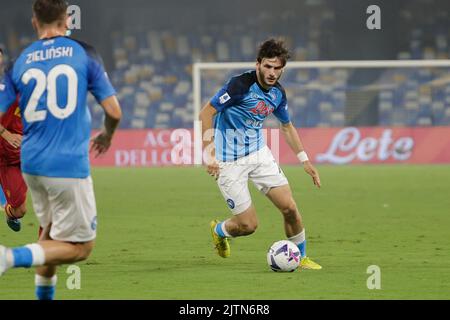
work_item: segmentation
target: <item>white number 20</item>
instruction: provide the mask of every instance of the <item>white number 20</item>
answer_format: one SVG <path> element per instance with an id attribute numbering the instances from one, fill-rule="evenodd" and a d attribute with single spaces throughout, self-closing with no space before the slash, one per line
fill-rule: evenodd
<path id="1" fill-rule="evenodd" d="M 22 81 L 26 86 L 31 79 L 35 79 L 36 83 L 35 87 L 25 108 L 24 115 L 25 120 L 30 123 L 45 120 L 47 114 L 47 110 L 36 110 L 40 99 L 47 89 L 47 107 L 53 116 L 59 119 L 64 119 L 70 116 L 75 111 L 77 103 L 78 77 L 75 71 L 71 66 L 62 64 L 63 65 L 58 65 L 51 69 L 47 77 L 42 70 L 33 68 L 24 73 L 22 77 Z M 63 107 L 58 106 L 57 99 L 58 94 L 57 89 L 57 80 L 59 76 L 65 76 L 67 79 L 67 104 Z"/>

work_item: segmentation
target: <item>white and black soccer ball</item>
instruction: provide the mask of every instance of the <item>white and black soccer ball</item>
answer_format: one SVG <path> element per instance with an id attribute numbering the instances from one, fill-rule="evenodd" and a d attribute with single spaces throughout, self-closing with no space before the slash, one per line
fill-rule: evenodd
<path id="1" fill-rule="evenodd" d="M 299 266 L 300 260 L 300 251 L 298 247 L 292 242 L 287 240 L 282 240 L 276 242 L 272 244 L 267 253 L 267 261 L 269 266 L 273 271 L 278 272 L 292 272 L 296 270 Z"/>

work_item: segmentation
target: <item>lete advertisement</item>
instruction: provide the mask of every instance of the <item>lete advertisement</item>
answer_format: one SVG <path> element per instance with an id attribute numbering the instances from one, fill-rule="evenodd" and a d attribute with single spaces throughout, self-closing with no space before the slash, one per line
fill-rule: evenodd
<path id="1" fill-rule="evenodd" d="M 362 128 L 350 127 L 343 128 L 309 128 L 299 129 L 300 136 L 310 159 L 317 164 L 328 164 L 339 165 L 368 163 L 373 164 L 427 164 L 450 163 L 450 127 L 409 128 L 403 127 L 366 127 Z M 112 146 L 106 155 L 97 158 L 91 157 L 92 166 L 139 167 L 145 167 L 199 164 L 195 154 L 193 129 L 150 129 L 148 130 L 120 130 L 116 133 Z M 274 155 L 280 164 L 297 164 L 298 160 L 285 142 L 278 129 L 265 129 L 264 133 L 266 140 Z"/>

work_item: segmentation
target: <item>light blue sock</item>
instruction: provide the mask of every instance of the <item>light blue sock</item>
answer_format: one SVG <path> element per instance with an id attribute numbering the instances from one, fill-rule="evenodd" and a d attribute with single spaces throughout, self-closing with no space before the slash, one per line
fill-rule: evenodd
<path id="1" fill-rule="evenodd" d="M 54 300 L 55 290 L 55 286 L 36 286 L 36 290 L 35 293 L 38 300 Z"/>
<path id="2" fill-rule="evenodd" d="M 31 249 L 27 247 L 20 247 L 11 249 L 12 250 L 13 260 L 13 267 L 16 268 L 22 267 L 26 268 L 30 268 L 32 266 L 33 260 L 33 255 Z"/>
<path id="3" fill-rule="evenodd" d="M 53 300 L 54 298 L 57 281 L 57 277 L 55 274 L 53 277 L 49 278 L 36 274 L 35 277 L 35 282 L 36 288 L 35 293 L 38 300 Z"/>
<path id="4" fill-rule="evenodd" d="M 306 256 L 306 240 L 305 240 L 301 243 L 300 243 L 297 245 L 300 251 L 301 256 L 302 258 Z"/>
<path id="5" fill-rule="evenodd" d="M 227 237 L 226 236 L 223 231 L 222 228 L 222 226 L 224 222 L 221 222 L 216 225 L 215 230 L 216 234 L 223 238 Z"/>
<path id="6" fill-rule="evenodd" d="M 8 249 L 8 253 L 11 253 L 6 255 L 6 265 L 7 269 L 12 268 L 29 268 L 32 266 L 40 266 L 44 265 L 45 261 L 45 253 L 41 245 L 35 243 L 24 246 L 15 248 Z"/>
<path id="7" fill-rule="evenodd" d="M 301 258 L 306 257 L 306 232 L 304 228 L 300 233 L 296 235 L 289 238 L 289 240 L 296 244 L 300 251 L 301 257 Z"/>

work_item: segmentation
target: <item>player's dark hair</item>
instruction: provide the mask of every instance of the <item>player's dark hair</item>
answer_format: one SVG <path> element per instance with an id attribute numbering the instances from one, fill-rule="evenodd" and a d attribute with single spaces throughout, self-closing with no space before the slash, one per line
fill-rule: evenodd
<path id="1" fill-rule="evenodd" d="M 257 57 L 257 61 L 261 64 L 262 59 L 266 58 L 271 59 L 277 57 L 281 60 L 284 68 L 290 56 L 289 52 L 285 45 L 285 43 L 281 40 L 279 40 L 272 38 L 265 41 L 260 45 Z"/>
<path id="2" fill-rule="evenodd" d="M 35 16 L 40 23 L 46 24 L 50 24 L 60 20 L 63 18 L 67 11 L 68 5 L 65 0 L 35 0 L 32 7 L 33 12 Z"/>

